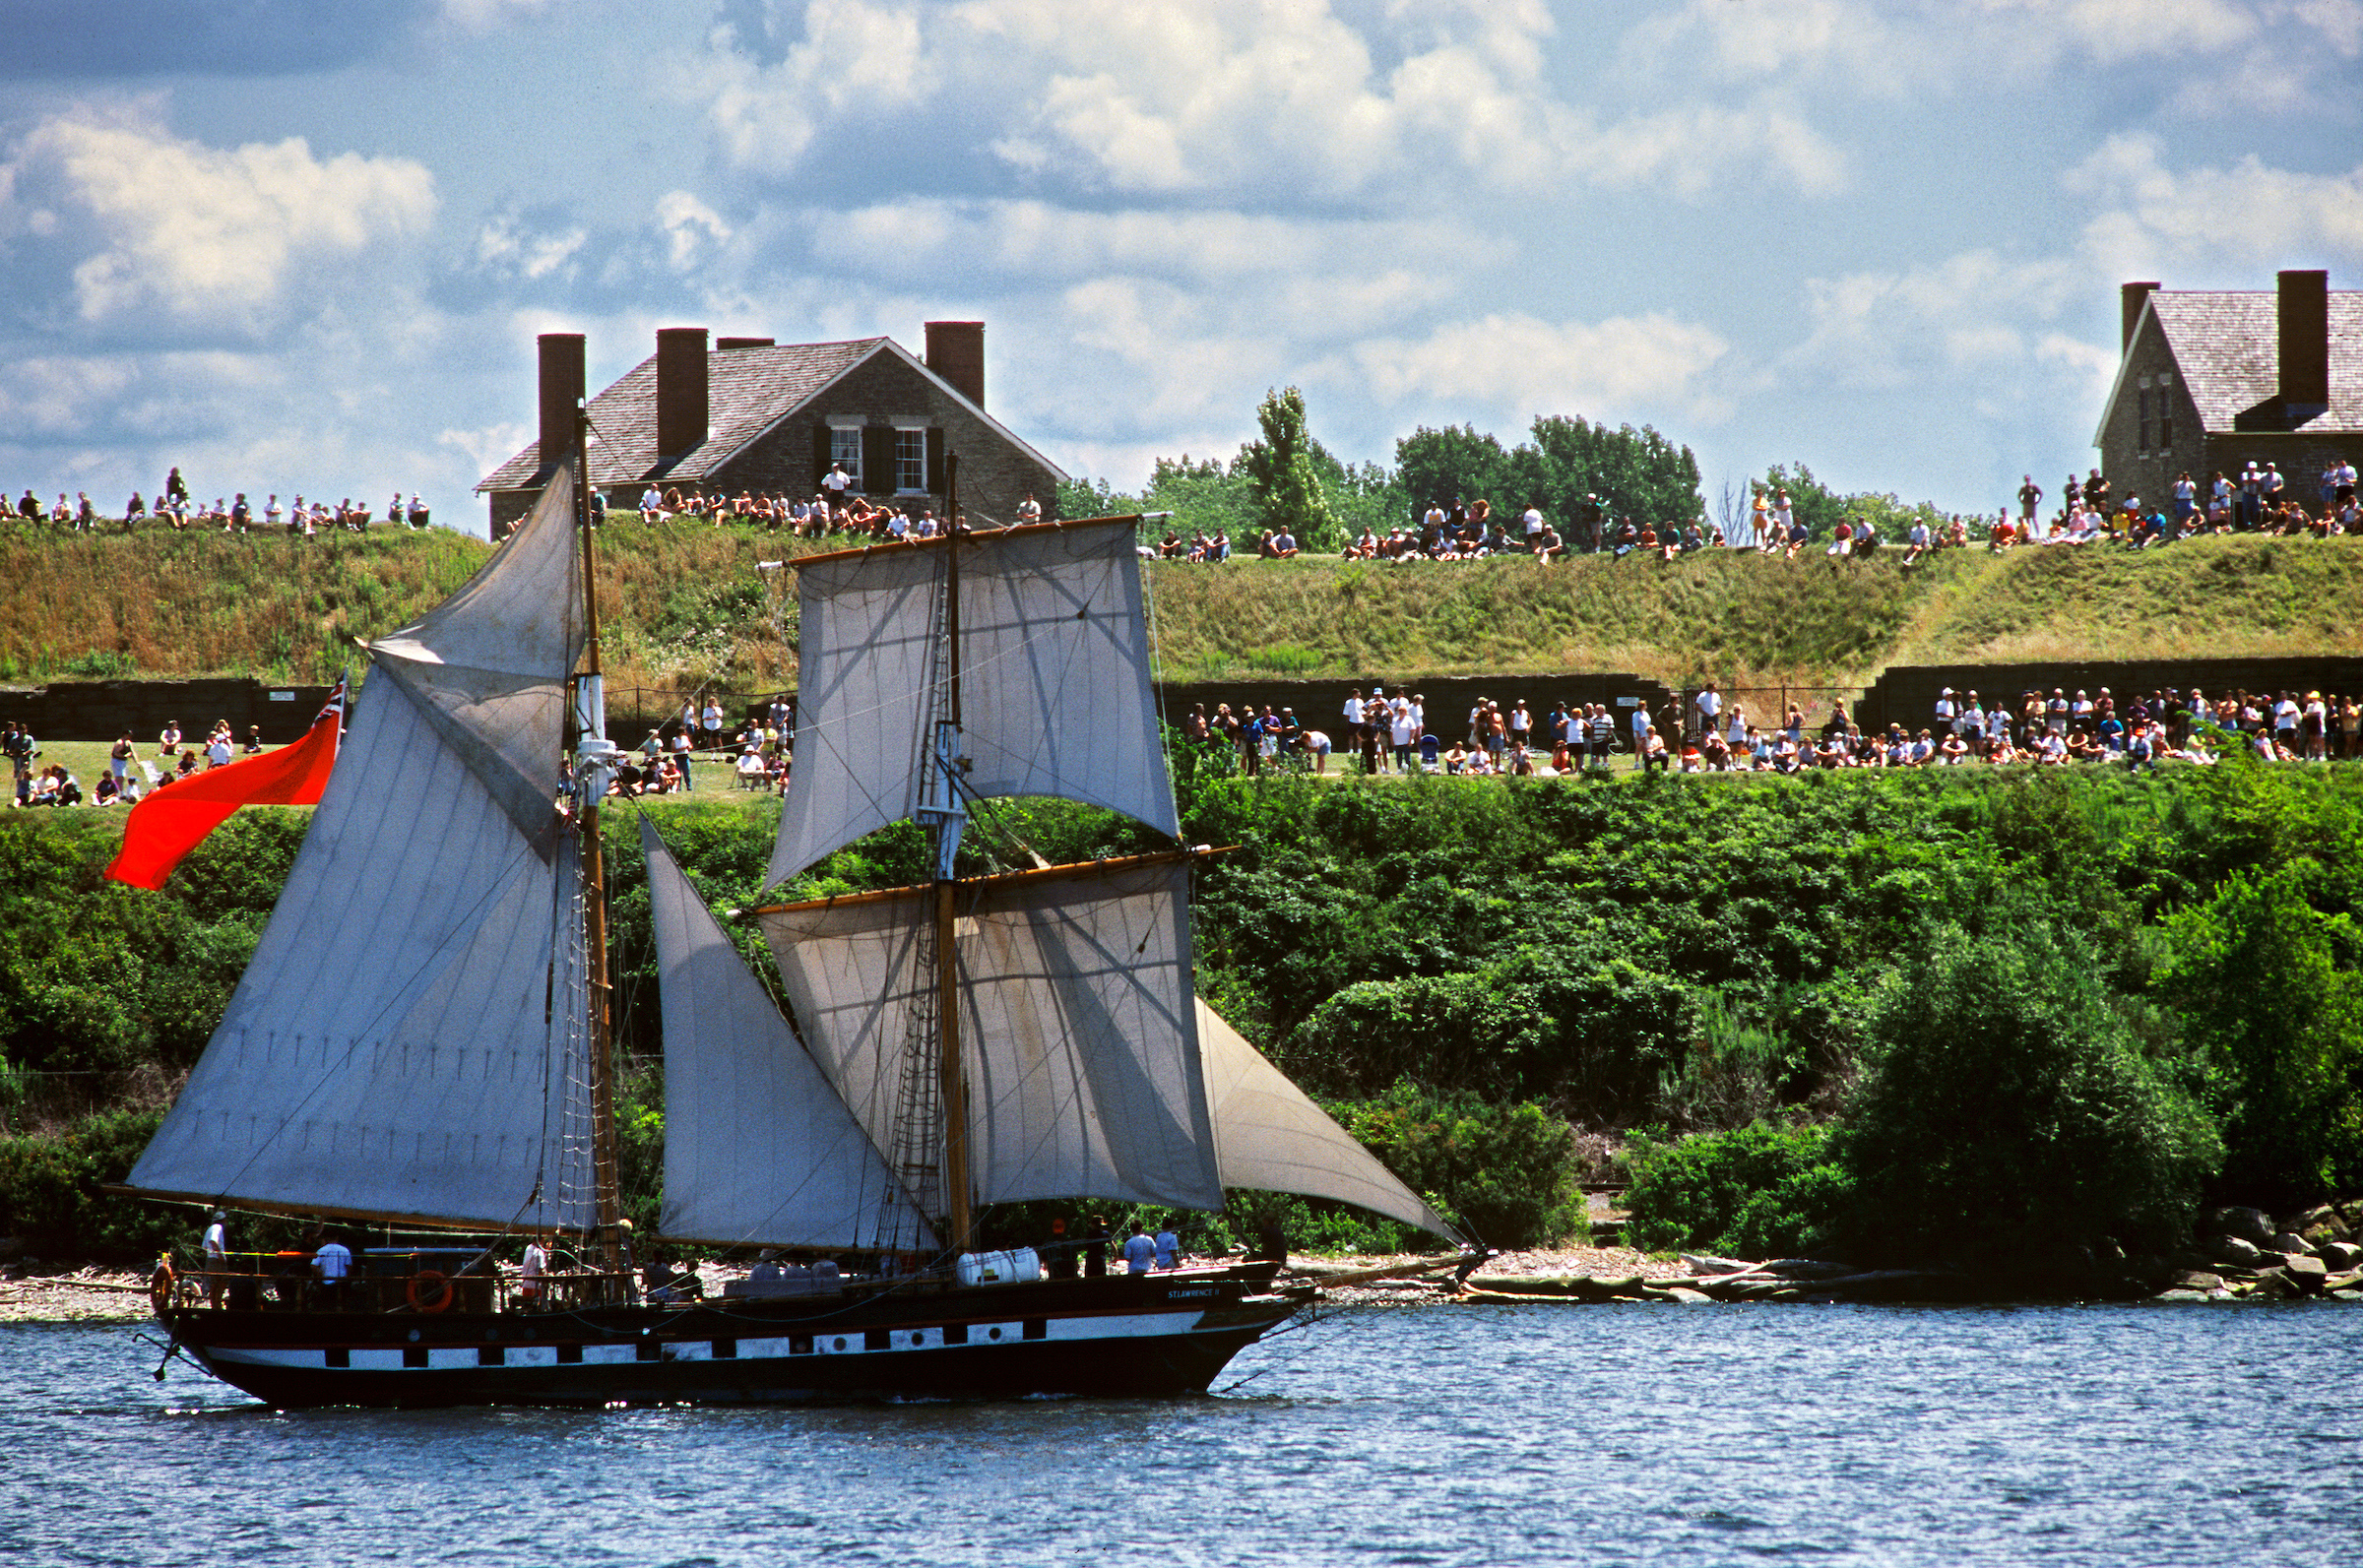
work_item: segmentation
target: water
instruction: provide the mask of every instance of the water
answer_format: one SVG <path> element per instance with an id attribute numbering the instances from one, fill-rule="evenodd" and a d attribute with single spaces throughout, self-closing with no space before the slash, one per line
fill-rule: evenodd
<path id="1" fill-rule="evenodd" d="M 275 1413 L 177 1364 L 162 1386 L 148 1379 L 158 1354 L 128 1328 L 0 1326 L 0 1423 L 9 1505 L 0 1515 L 0 1559 L 44 1565 L 170 1562 L 727 1565 L 800 1562 L 1089 1565 L 1586 1563 L 2192 1564 L 2335 1556 L 2363 1540 L 2363 1309 L 2337 1306 L 1947 1309 L 1544 1305 L 1357 1312 L 1247 1351 L 1231 1376 L 1259 1375 L 1224 1398 L 1147 1403 L 1065 1401 L 844 1409 Z"/>

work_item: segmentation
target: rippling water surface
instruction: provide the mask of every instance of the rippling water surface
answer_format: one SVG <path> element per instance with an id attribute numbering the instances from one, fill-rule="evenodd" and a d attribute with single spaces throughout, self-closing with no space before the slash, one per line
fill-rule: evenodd
<path id="1" fill-rule="evenodd" d="M 276 1413 L 177 1363 L 161 1386 L 149 1379 L 158 1354 L 128 1328 L 0 1327 L 0 1425 L 9 1506 L 0 1517 L 0 1558 L 32 1564 L 404 1562 L 547 1564 L 994 1563 L 1305 1564 L 1731 1563 L 1792 1558 L 1831 1564 L 2180 1564 L 2330 1558 L 2363 1540 L 2363 1309 L 2339 1306 L 1960 1309 L 1547 1306 L 1353 1312 L 1247 1351 L 1224 1397 L 1156 1403 L 1069 1401 L 841 1409 Z"/>

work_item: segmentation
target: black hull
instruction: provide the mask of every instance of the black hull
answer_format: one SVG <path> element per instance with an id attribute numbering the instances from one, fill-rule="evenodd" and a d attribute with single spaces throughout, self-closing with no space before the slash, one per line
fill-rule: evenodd
<path id="1" fill-rule="evenodd" d="M 159 1315 L 179 1346 L 218 1377 L 276 1407 L 418 1408 L 490 1405 L 753 1404 L 1048 1395 L 1159 1396 L 1203 1392 L 1237 1352 L 1296 1314 L 1310 1292 L 1267 1293 L 1270 1268 L 963 1287 L 924 1284 L 784 1299 L 497 1313 L 168 1309 Z"/>

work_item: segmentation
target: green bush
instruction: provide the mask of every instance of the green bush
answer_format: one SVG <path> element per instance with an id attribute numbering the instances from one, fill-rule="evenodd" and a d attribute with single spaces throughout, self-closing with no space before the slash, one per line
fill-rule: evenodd
<path id="1" fill-rule="evenodd" d="M 84 1118 L 60 1137 L 0 1137 L 0 1232 L 15 1236 L 30 1255 L 48 1261 L 92 1260 L 135 1267 L 152 1262 L 159 1252 L 191 1238 L 187 1216 L 136 1200 L 104 1195 L 99 1186 L 122 1181 L 161 1121 L 160 1112 L 114 1111 Z"/>
<path id="2" fill-rule="evenodd" d="M 1628 1160 L 1632 1181 L 1626 1198 L 1632 1243 L 1647 1250 L 1696 1249 L 1755 1260 L 1815 1252 L 1823 1244 L 1832 1218 L 1844 1206 L 1848 1179 L 1828 1159 L 1829 1129 L 1815 1125 L 1781 1126 L 1760 1122 L 1746 1127 L 1664 1142 L 1638 1136 L 1629 1145 Z"/>
<path id="3" fill-rule="evenodd" d="M 2221 1160 L 2221 1144 L 2206 1114 L 2141 1056 L 2103 987 L 2092 951 L 2070 933 L 2038 926 L 1973 937 L 1949 926 L 1888 973 L 1874 995 L 1866 1022 L 1869 1070 L 1832 1152 L 1854 1183 L 1847 1238 L 1865 1257 L 1899 1262 L 2047 1263 L 2063 1249 L 2112 1238 L 2130 1246 L 2165 1249 L 2186 1233 L 2203 1182 Z"/>
<path id="4" fill-rule="evenodd" d="M 2363 934 L 2350 913 L 2317 910 L 2308 894 L 2321 887 L 2329 903 L 2336 898 L 2320 865 L 2303 860 L 2267 873 L 2233 872 L 2208 902 L 2171 917 L 2158 987 L 2183 1017 L 2187 1041 L 2197 1049 L 2207 1101 L 2222 1121 L 2226 1150 L 2224 1183 L 2227 1193 L 2277 1208 L 2311 1204 L 2363 1182 Z"/>
<path id="5" fill-rule="evenodd" d="M 1528 1247 L 1557 1240 L 1574 1231 L 1584 1219 L 1581 1199 L 1573 1184 L 1574 1134 L 1565 1122 L 1534 1101 L 1496 1105 L 1469 1095 L 1438 1096 L 1405 1081 L 1373 1100 L 1327 1106 L 1333 1116 L 1383 1163 L 1443 1215 L 1495 1247 Z"/>

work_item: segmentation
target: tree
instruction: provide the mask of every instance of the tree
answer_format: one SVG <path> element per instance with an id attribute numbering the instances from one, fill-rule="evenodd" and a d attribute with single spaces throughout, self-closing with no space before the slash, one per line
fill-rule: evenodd
<path id="1" fill-rule="evenodd" d="M 1871 999 L 1866 1020 L 1868 1074 L 1832 1149 L 1853 1187 L 1848 1232 L 1874 1258 L 1903 1262 L 1950 1259 L 2005 1263 L 2053 1257 L 2061 1247 L 2110 1239 L 2163 1249 L 2187 1233 L 2202 1182 L 2220 1162 L 2223 1148 L 2204 1112 L 2142 1058 L 2105 991 L 2096 956 L 2069 932 L 2039 925 L 1976 936 L 1948 924 L 1886 975 Z"/>
<path id="2" fill-rule="evenodd" d="M 1256 502 L 1260 527 L 1291 533 L 1306 552 L 1335 552 L 1341 545 L 1341 531 L 1325 499 L 1314 455 L 1316 448 L 1308 431 L 1304 394 L 1294 386 L 1267 394 L 1257 409 L 1262 438 L 1243 446 L 1232 471 L 1244 471 Z"/>
<path id="3" fill-rule="evenodd" d="M 1684 525 L 1698 519 L 1704 512 L 1697 462 L 1688 446 L 1679 447 L 1651 427 L 1625 425 L 1614 431 L 1576 417 L 1536 417 L 1531 430 L 1533 448 L 1543 461 L 1535 479 L 1546 491 L 1543 501 L 1565 523 L 1585 495 L 1594 493 L 1613 516 L 1630 516 L 1637 522 Z"/>
<path id="4" fill-rule="evenodd" d="M 2308 887 L 2323 876 L 2314 862 L 2300 861 L 2267 872 L 2234 871 L 2206 903 L 2168 919 L 2170 954 L 2158 976 L 2158 988 L 2183 1014 L 2187 1041 L 2200 1052 L 2206 1097 L 2222 1120 L 2227 1150 L 2223 1187 L 2246 1201 L 2290 1204 L 2311 1202 L 2363 1178 L 2363 977 L 2353 967 L 2360 937 L 2349 914 L 2323 915 L 2308 901 Z"/>
<path id="5" fill-rule="evenodd" d="M 1396 443 L 1396 477 L 1416 518 L 1434 507 L 1448 507 L 1455 501 L 1490 497 L 1499 484 L 1504 464 L 1504 453 L 1496 438 L 1465 425 L 1437 430 L 1422 426 Z"/>

